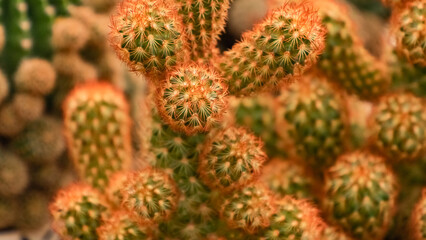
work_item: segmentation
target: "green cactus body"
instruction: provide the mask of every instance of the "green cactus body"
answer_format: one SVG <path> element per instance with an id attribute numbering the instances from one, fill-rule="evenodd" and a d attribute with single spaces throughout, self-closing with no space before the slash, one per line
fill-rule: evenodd
<path id="1" fill-rule="evenodd" d="M 75 88 L 68 96 L 63 105 L 65 135 L 67 142 L 70 156 L 82 180 L 89 183 L 96 188 L 103 189 L 108 183 L 109 177 L 116 171 L 126 170 L 130 169 L 132 152 L 131 146 L 130 131 L 131 124 L 129 114 L 129 109 L 126 100 L 121 92 L 111 85 L 106 83 L 88 83 Z"/>
<path id="2" fill-rule="evenodd" d="M 55 16 L 58 17 L 66 17 L 70 15 L 68 8 L 71 3 L 74 0 L 69 1 L 71 0 L 49 0 L 49 2 L 53 7 L 54 5 L 55 11 Z"/>
<path id="3" fill-rule="evenodd" d="M 40 119 L 29 123 L 25 129 L 15 138 L 13 140 L 11 144 L 13 150 L 26 160 L 31 163 L 40 165 L 41 164 L 53 163 L 58 159 L 65 150 L 65 140 L 62 134 L 62 124 L 56 119 L 49 117 L 44 117 Z"/>
<path id="4" fill-rule="evenodd" d="M 277 106 L 275 98 L 269 94 L 262 94 L 262 95 L 241 99 L 233 98 L 231 101 L 232 112 L 238 125 L 245 127 L 251 130 L 256 136 L 260 137 L 265 144 L 265 149 L 269 157 L 279 156 L 282 157 L 286 156 L 286 152 L 283 148 L 283 140 L 277 133 L 275 128 L 276 120 L 275 111 Z"/>
<path id="5" fill-rule="evenodd" d="M 289 153 L 295 156 L 299 156 L 306 160 L 310 165 L 318 167 L 326 167 L 330 165 L 335 161 L 336 157 L 344 151 L 346 146 L 345 143 L 349 125 L 347 117 L 346 103 L 339 93 L 323 78 L 318 76 L 305 76 L 301 82 L 293 84 L 287 89 L 283 89 L 278 99 L 279 108 L 277 111 L 277 131 L 284 139 L 288 139 L 289 148 Z"/>
<path id="6" fill-rule="evenodd" d="M 321 53 L 324 42 L 323 29 L 321 25 L 320 20 L 316 12 L 304 3 L 298 4 L 291 3 L 273 11 L 260 23 L 252 31 L 245 33 L 241 42 L 236 44 L 232 49 L 224 53 L 224 55 L 217 63 L 217 68 L 221 70 L 229 86 L 229 90 L 230 94 L 239 96 L 244 95 L 249 95 L 262 89 L 275 86 L 281 81 L 292 80 L 295 76 L 299 75 L 306 69 L 316 61 L 316 57 Z"/>
<path id="7" fill-rule="evenodd" d="M 426 109 L 423 100 L 410 94 L 391 94 L 381 98 L 372 116 L 371 123 L 373 134 L 371 138 L 371 144 L 377 148 L 382 153 L 391 159 L 396 160 L 405 160 L 416 159 L 426 152 Z"/>
<path id="8" fill-rule="evenodd" d="M 29 173 L 27 165 L 16 155 L 4 149 L 0 148 L 0 196 L 10 196 L 17 195 L 21 193 L 25 190 L 28 185 L 29 181 Z"/>
<path id="9" fill-rule="evenodd" d="M 395 208 L 395 202 L 397 193 L 396 180 L 393 174 L 386 166 L 383 158 L 371 154 L 366 152 L 355 152 L 340 156 L 336 163 L 326 173 L 324 189 L 325 195 L 323 199 L 323 204 L 329 219 L 335 223 L 341 226 L 344 231 L 356 238 L 369 240 L 378 239 L 382 239 L 387 230 L 392 219 Z"/>
<path id="10" fill-rule="evenodd" d="M 297 200 L 291 197 L 287 196 L 282 199 L 277 201 L 277 212 L 271 216 L 270 225 L 265 231 L 261 233 L 262 239 L 269 240 L 285 240 L 289 239 L 300 240 L 310 240 L 319 239 L 324 224 L 318 213 L 318 210 L 305 201 L 301 200 Z"/>
<path id="11" fill-rule="evenodd" d="M 97 230 L 98 235 L 100 240 L 120 240 L 118 239 L 127 240 L 144 240 L 153 239 L 151 235 L 152 234 L 150 230 L 147 226 L 140 226 L 130 218 L 127 212 L 121 211 L 117 211 L 112 213 L 110 217 L 103 222 L 101 226 Z"/>
<path id="12" fill-rule="evenodd" d="M 343 231 L 336 227 L 333 227 L 326 225 L 321 232 L 320 238 L 318 239 L 325 240 L 352 240 L 351 238 L 346 235 Z"/>
<path id="13" fill-rule="evenodd" d="M 112 207 L 116 208 L 114 209 L 118 209 L 120 208 L 123 197 L 121 191 L 124 187 L 126 182 L 131 174 L 131 172 L 127 171 L 122 171 L 114 173 L 111 177 L 110 177 L 108 186 L 107 187 L 105 191 L 105 194 Z"/>
<path id="14" fill-rule="evenodd" d="M 328 31 L 326 38 L 325 51 L 321 56 L 319 62 L 319 67 L 327 76 L 332 81 L 343 87 L 347 91 L 352 94 L 356 94 L 362 99 L 368 100 L 376 98 L 386 92 L 390 84 L 390 80 L 387 76 L 387 71 L 384 66 L 379 60 L 374 58 L 362 45 L 361 40 L 353 33 L 355 32 L 352 21 L 346 17 L 347 11 L 345 7 L 334 1 L 318 1 L 319 11 L 324 25 Z"/>
<path id="15" fill-rule="evenodd" d="M 246 186 L 249 183 L 254 180 L 260 175 L 260 171 L 267 157 L 262 148 L 263 144 L 260 139 L 254 136 L 243 128 L 229 127 L 212 136 L 203 147 L 203 152 L 200 158 L 200 163 L 198 172 L 205 183 L 212 188 L 216 188 L 225 192 Z"/>
<path id="16" fill-rule="evenodd" d="M 255 233 L 269 226 L 271 217 L 275 213 L 276 209 L 275 202 L 272 194 L 268 188 L 260 184 L 256 184 L 254 185 L 250 185 L 233 193 L 225 199 L 221 207 L 220 215 L 227 223 L 232 228 L 239 228 L 251 234 Z"/>
<path id="17" fill-rule="evenodd" d="M 128 65 L 131 70 L 146 74 L 151 77 L 155 77 L 170 69 L 186 57 L 187 54 L 184 45 L 185 38 L 182 24 L 177 14 L 171 6 L 167 6 L 163 1 L 151 0 L 143 1 L 125 0 L 117 9 L 111 20 L 112 29 L 110 35 L 111 44 L 116 51 L 119 58 Z"/>
<path id="18" fill-rule="evenodd" d="M 31 33 L 31 26 L 30 22 L 28 18 L 28 6 L 24 0 L 10 0 L 2 2 L 4 11 L 3 12 L 4 15 L 3 18 L 5 22 L 6 37 L 6 41 L 4 50 L 2 53 L 2 65 L 6 73 L 10 76 L 14 73 L 18 66 L 20 61 L 29 54 L 32 46 Z"/>
<path id="19" fill-rule="evenodd" d="M 99 192 L 88 185 L 82 184 L 74 184 L 61 190 L 57 195 L 54 201 L 50 204 L 49 208 L 50 212 L 53 217 L 52 227 L 59 235 L 63 240 L 72 240 L 76 239 L 85 240 L 94 240 L 99 239 L 96 230 L 100 225 L 101 227 L 102 220 L 106 218 L 110 213 L 109 207 L 104 198 Z"/>
<path id="20" fill-rule="evenodd" d="M 52 27 L 53 23 L 55 14 L 55 9 L 49 5 L 48 0 L 27 0 L 28 5 L 29 9 L 29 17 L 33 26 L 36 26 L 31 29 L 33 40 L 32 51 L 32 55 L 44 58 L 50 58 L 52 53 L 52 43 L 51 45 Z"/>
<path id="21" fill-rule="evenodd" d="M 129 212 L 132 218 L 140 224 L 158 223 L 166 220 L 169 218 L 176 208 L 178 200 L 178 196 L 177 189 L 172 179 L 164 172 L 157 170 L 149 169 L 145 169 L 129 175 L 121 192 L 122 196 L 122 208 Z"/>
<path id="22" fill-rule="evenodd" d="M 227 14 L 231 0 L 176 0 L 179 7 L 179 14 L 181 15 L 183 22 L 186 27 L 186 32 L 189 42 L 190 56 L 193 61 L 208 63 L 218 52 L 216 48 L 218 37 L 223 32 L 225 25 L 225 21 L 227 17 Z"/>
<path id="23" fill-rule="evenodd" d="M 418 201 L 413 210 L 411 214 L 410 225 L 410 239 L 417 240 L 425 240 L 426 238 L 426 216 L 425 218 L 426 212 L 426 189 L 423 189 L 421 197 Z"/>
<path id="24" fill-rule="evenodd" d="M 262 174 L 260 178 L 263 183 L 268 186 L 275 193 L 282 197 L 290 195 L 297 199 L 307 199 L 312 198 L 312 193 L 311 193 L 314 181 L 310 175 L 308 175 L 304 168 L 300 165 L 294 161 L 289 160 L 285 159 L 275 158 L 268 162 L 268 163 L 263 169 Z"/>
<path id="25" fill-rule="evenodd" d="M 227 102 L 225 98 L 226 94 L 226 86 L 218 74 L 202 66 L 193 65 L 191 66 L 183 66 L 178 68 L 170 74 L 166 83 L 162 86 L 157 94 L 157 104 L 159 113 L 167 124 L 168 123 L 173 130 L 183 132 L 189 135 L 201 132 L 206 132 L 218 125 L 227 106 Z"/>
<path id="26" fill-rule="evenodd" d="M 426 27 L 425 29 L 426 21 L 426 0 L 418 0 L 416 1 L 407 1 L 406 5 L 397 10 L 393 20 L 393 27 L 395 28 L 397 44 L 397 52 L 410 62 L 413 64 L 426 67 Z"/>

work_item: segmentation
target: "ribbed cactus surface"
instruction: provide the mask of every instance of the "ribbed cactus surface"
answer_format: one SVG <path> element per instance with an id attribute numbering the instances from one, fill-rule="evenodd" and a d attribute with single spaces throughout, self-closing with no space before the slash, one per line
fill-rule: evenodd
<path id="1" fill-rule="evenodd" d="M 414 208 L 412 212 L 411 218 L 410 221 L 410 235 L 411 239 L 416 240 L 422 240 L 426 239 L 426 189 L 423 189 L 421 196 L 421 197 Z"/>
<path id="2" fill-rule="evenodd" d="M 127 212 L 121 211 L 113 212 L 109 218 L 105 220 L 99 228 L 97 228 L 97 233 L 99 237 L 99 240 L 144 240 L 153 239 L 152 234 L 150 230 L 147 226 L 140 226 L 130 218 Z"/>

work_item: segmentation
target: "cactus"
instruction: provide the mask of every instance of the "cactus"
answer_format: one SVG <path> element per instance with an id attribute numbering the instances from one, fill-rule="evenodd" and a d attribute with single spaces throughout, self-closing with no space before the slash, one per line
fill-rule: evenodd
<path id="1" fill-rule="evenodd" d="M 221 216 L 231 228 L 239 228 L 251 234 L 255 233 L 269 226 L 271 217 L 275 213 L 276 209 L 274 198 L 269 189 L 263 185 L 259 184 L 254 184 L 241 189 L 226 198 L 222 204 L 220 212 Z"/>
<path id="2" fill-rule="evenodd" d="M 130 213 L 130 215 L 134 220 L 140 224 L 158 223 L 167 220 L 176 208 L 178 199 L 177 189 L 174 183 L 166 173 L 159 170 L 145 169 L 129 175 L 127 181 L 125 182 L 124 187 L 121 191 L 122 198 L 122 202 L 121 206 Z"/>
<path id="3" fill-rule="evenodd" d="M 349 237 L 340 229 L 339 228 L 326 225 L 321 232 L 320 237 L 320 239 L 327 240 L 351 240 L 351 238 Z"/>
<path id="4" fill-rule="evenodd" d="M 203 147 L 203 151 L 200 157 L 200 162 L 198 172 L 205 183 L 212 188 L 216 188 L 226 192 L 243 187 L 258 177 L 262 166 L 267 157 L 262 149 L 263 143 L 257 138 L 242 128 L 230 127 L 212 136 Z"/>
<path id="5" fill-rule="evenodd" d="M 127 64 L 130 69 L 151 77 L 155 78 L 163 72 L 169 70 L 186 57 L 184 29 L 177 12 L 173 10 L 171 6 L 167 6 L 165 2 L 156 0 L 141 1 L 125 0 L 118 7 L 115 14 L 111 18 L 112 29 L 110 35 L 111 44 L 120 59 Z"/>
<path id="6" fill-rule="evenodd" d="M 311 166 L 320 167 L 325 167 L 329 166 L 335 161 L 336 157 L 344 151 L 346 147 L 346 137 L 349 127 L 346 104 L 342 97 L 323 77 L 317 76 L 306 76 L 300 82 L 292 85 L 288 89 L 283 89 L 278 99 L 277 122 L 277 132 L 281 134 L 282 138 L 288 141 L 290 155 L 303 157 Z"/>
<path id="7" fill-rule="evenodd" d="M 17 91 L 30 93 L 36 95 L 41 95 L 43 96 L 49 94 L 53 89 L 55 85 L 56 77 L 56 73 L 51 63 L 45 60 L 38 58 L 32 58 L 28 59 L 22 60 L 15 74 L 14 81 Z"/>
<path id="8" fill-rule="evenodd" d="M 326 173 L 324 188 L 325 195 L 323 199 L 323 204 L 329 219 L 335 223 L 340 225 L 345 231 L 354 237 L 360 239 L 382 239 L 387 231 L 395 209 L 395 203 L 397 192 L 396 180 L 391 170 L 387 168 L 383 158 L 371 154 L 367 152 L 357 151 L 340 156 L 335 164 Z"/>
<path id="9" fill-rule="evenodd" d="M 416 159 L 426 152 L 426 109 L 424 106 L 423 100 L 410 94 L 391 94 L 382 97 L 374 110 L 370 120 L 373 133 L 370 139 L 372 145 L 391 160 L 403 160 Z"/>
<path id="10" fill-rule="evenodd" d="M 20 133 L 25 127 L 25 121 L 19 118 L 19 117 L 15 111 L 14 108 L 11 103 L 8 103 L 1 106 L 0 107 L 0 136 L 9 137 L 13 137 Z"/>
<path id="11" fill-rule="evenodd" d="M 228 10 L 231 0 L 192 0 L 188 1 L 184 0 L 176 0 L 179 10 L 179 14 L 182 18 L 183 24 L 188 27 L 186 31 L 190 53 L 190 58 L 195 61 L 208 63 L 212 58 L 218 54 L 218 49 L 216 49 L 217 41 L 224 28 Z"/>
<path id="12" fill-rule="evenodd" d="M 112 213 L 110 218 L 106 219 L 102 224 L 97 230 L 97 233 L 99 237 L 99 240 L 113 240 L 117 239 L 130 240 L 144 240 L 153 239 L 152 234 L 150 230 L 147 226 L 139 226 L 136 222 L 132 221 L 127 212 L 117 211 Z"/>
<path id="13" fill-rule="evenodd" d="M 424 217 L 426 213 L 426 189 L 424 189 L 423 188 L 421 197 L 413 209 L 411 216 L 409 230 L 410 235 L 410 239 L 417 240 L 422 240 L 426 239 L 426 228 L 425 217 Z"/>
<path id="14" fill-rule="evenodd" d="M 70 155 L 79 174 L 82 179 L 96 187 L 101 189 L 107 185 L 109 176 L 116 171 L 125 170 L 130 168 L 132 152 L 130 138 L 130 125 L 129 110 L 127 102 L 121 92 L 117 90 L 112 86 L 106 83 L 89 83 L 77 87 L 69 94 L 63 105 L 65 135 L 67 142 Z"/>
<path id="15" fill-rule="evenodd" d="M 20 194 L 25 190 L 29 183 L 29 174 L 27 165 L 16 155 L 4 149 L 0 148 L 0 196 L 6 196 L 8 197 Z"/>
<path id="16" fill-rule="evenodd" d="M 273 11 L 266 17 L 264 21 L 255 26 L 253 31 L 245 33 L 241 42 L 236 44 L 232 49 L 224 53 L 224 55 L 217 63 L 217 68 L 221 70 L 229 86 L 230 94 L 239 96 L 248 95 L 266 88 L 277 85 L 281 81 L 291 80 L 302 73 L 312 65 L 322 50 L 324 42 L 324 30 L 321 25 L 317 13 L 309 6 L 305 3 L 298 4 L 290 3 Z"/>
<path id="17" fill-rule="evenodd" d="M 248 128 L 265 143 L 265 151 L 269 157 L 283 157 L 287 155 L 284 149 L 284 141 L 277 133 L 275 128 L 276 120 L 275 111 L 277 107 L 275 97 L 271 94 L 263 94 L 255 96 L 240 99 L 236 98 L 233 98 L 229 101 L 232 108 L 231 113 L 235 117 L 235 121 L 237 125 Z"/>
<path id="18" fill-rule="evenodd" d="M 109 13 L 119 1 L 117 0 L 76 0 L 83 3 L 83 5 L 88 6 L 95 10 L 96 12 L 103 13 Z"/>
<path id="19" fill-rule="evenodd" d="M 57 195 L 54 201 L 50 204 L 49 209 L 53 218 L 52 227 L 54 231 L 58 233 L 61 238 L 65 240 L 79 239 L 84 240 L 93 240 L 98 239 L 96 230 L 101 224 L 103 219 L 105 219 L 110 213 L 109 207 L 105 199 L 99 192 L 88 185 L 79 183 L 71 185 L 66 188 L 61 190 Z"/>
<path id="20" fill-rule="evenodd" d="M 32 55 L 44 58 L 50 58 L 53 51 L 51 43 L 52 29 L 53 22 L 54 20 L 55 10 L 48 2 L 48 0 L 27 0 L 29 13 L 29 18 L 31 22 L 34 27 L 31 28 L 31 32 L 33 41 L 32 48 Z"/>
<path id="21" fill-rule="evenodd" d="M 49 198 L 43 192 L 39 191 L 32 190 L 19 197 L 19 208 L 16 220 L 16 224 L 17 228 L 23 231 L 34 230 L 40 229 L 44 225 L 49 222 L 49 211 L 48 213 Z"/>
<path id="22" fill-rule="evenodd" d="M 47 117 L 45 116 L 38 120 L 29 123 L 23 132 L 18 135 L 11 143 L 11 148 L 30 163 L 39 165 L 53 163 L 60 157 L 65 150 L 65 140 L 62 134 L 62 124 L 52 117 Z"/>
<path id="23" fill-rule="evenodd" d="M 277 212 L 271 216 L 270 225 L 265 231 L 261 233 L 262 239 L 269 240 L 281 240 L 292 239 L 296 240 L 311 239 L 320 239 L 320 235 L 324 224 L 320 217 L 317 209 L 312 206 L 307 202 L 303 200 L 297 200 L 291 197 L 287 196 L 277 201 Z"/>
<path id="24" fill-rule="evenodd" d="M 0 197 L 0 229 L 2 229 L 10 227 L 14 225 L 17 214 L 18 204 L 15 198 L 12 198 Z"/>
<path id="25" fill-rule="evenodd" d="M 167 77 L 167 82 L 162 86 L 157 94 L 157 103 L 159 113 L 167 124 L 174 130 L 183 132 L 188 135 L 192 135 L 199 132 L 206 132 L 219 123 L 227 105 L 225 97 L 227 88 L 218 74 L 204 67 L 195 66 L 183 66 L 178 68 Z"/>
<path id="26" fill-rule="evenodd" d="M 297 199 L 305 199 L 312 198 L 312 193 L 311 193 L 314 182 L 312 178 L 303 167 L 295 161 L 285 159 L 275 158 L 268 162 L 268 163 L 263 169 L 260 179 L 263 183 L 269 187 L 273 192 L 282 197 L 289 195 Z"/>
<path id="27" fill-rule="evenodd" d="M 107 199 L 113 208 L 118 209 L 120 208 L 123 198 L 121 191 L 124 187 L 129 175 L 131 175 L 131 172 L 127 171 L 122 171 L 114 173 L 111 177 L 110 177 L 108 186 L 106 187 L 105 192 Z"/>
<path id="28" fill-rule="evenodd" d="M 61 18 L 56 20 L 54 26 L 53 24 L 52 43 L 53 47 L 57 50 L 64 51 L 77 51 L 82 49 L 89 39 L 90 34 L 86 26 L 82 23 L 76 19 L 72 18 Z"/>
<path id="29" fill-rule="evenodd" d="M 0 69 L 0 105 L 2 104 L 4 100 L 8 97 L 9 93 L 9 85 L 8 81 L 6 77 Z"/>
<path id="30" fill-rule="evenodd" d="M 22 121 L 26 123 L 39 119 L 43 114 L 45 110 L 45 100 L 41 96 L 37 96 L 25 93 L 18 93 L 14 95 L 14 96 L 11 103 L 14 111 L 15 112 L 17 117 Z"/>
<path id="31" fill-rule="evenodd" d="M 407 4 L 397 10 L 393 17 L 392 26 L 395 32 L 397 45 L 396 49 L 399 54 L 413 64 L 426 67 L 426 31 L 425 27 L 426 23 L 426 0 L 417 0 L 415 1 L 407 1 Z"/>

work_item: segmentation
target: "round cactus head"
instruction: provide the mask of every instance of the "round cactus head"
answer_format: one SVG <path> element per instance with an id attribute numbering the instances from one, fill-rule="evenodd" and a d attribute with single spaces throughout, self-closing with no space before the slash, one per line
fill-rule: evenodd
<path id="1" fill-rule="evenodd" d="M 116 12 L 111 19 L 111 24 L 110 41 L 117 53 L 120 59 L 127 64 L 130 69 L 151 76 L 156 76 L 176 65 L 176 63 L 184 59 L 187 54 L 184 45 L 185 38 L 182 24 L 173 5 L 166 5 L 165 1 L 153 0 L 142 1 L 126 0 L 117 6 Z"/>
<path id="2" fill-rule="evenodd" d="M 112 213 L 108 219 L 105 219 L 101 226 L 97 229 L 97 233 L 99 237 L 99 240 L 113 240 L 117 239 L 128 240 L 152 240 L 152 233 L 148 227 L 139 225 L 130 218 L 128 213 L 124 211 L 117 211 Z"/>
<path id="3" fill-rule="evenodd" d="M 199 166 L 198 171 L 201 177 L 206 184 L 213 188 L 218 188 L 224 191 L 228 191 L 245 186 L 256 178 L 259 174 L 262 166 L 267 157 L 262 149 L 263 143 L 256 137 L 242 128 L 231 127 L 212 135 L 211 139 L 207 141 L 204 147 Z"/>
<path id="4" fill-rule="evenodd" d="M 162 86 L 157 94 L 157 101 L 159 113 L 168 124 L 176 131 L 184 132 L 189 135 L 200 132 L 205 132 L 209 130 L 219 122 L 227 106 L 227 102 L 225 98 L 226 94 L 226 86 L 219 75 L 213 71 L 205 67 L 192 65 L 194 66 L 183 66 L 178 68 L 169 75 L 166 82 Z"/>
<path id="5" fill-rule="evenodd" d="M 426 239 L 426 220 L 425 222 L 426 216 L 426 188 L 424 188 L 420 199 L 414 208 L 412 212 L 410 223 L 410 228 L 411 238 L 409 239 L 418 240 L 422 240 Z"/>

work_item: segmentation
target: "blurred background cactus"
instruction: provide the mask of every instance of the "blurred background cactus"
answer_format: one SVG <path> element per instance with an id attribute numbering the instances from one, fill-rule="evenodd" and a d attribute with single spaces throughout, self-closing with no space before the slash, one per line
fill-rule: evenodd
<path id="1" fill-rule="evenodd" d="M 30 239 L 38 239 L 35 233 L 46 228 L 62 239 L 85 240 L 105 239 L 216 240 L 221 239 L 380 240 L 425 239 L 426 135 L 426 2 L 422 0 L 325 0 L 319 1 L 285 0 L 0 0 L 0 240 L 4 231 L 15 230 Z"/>

